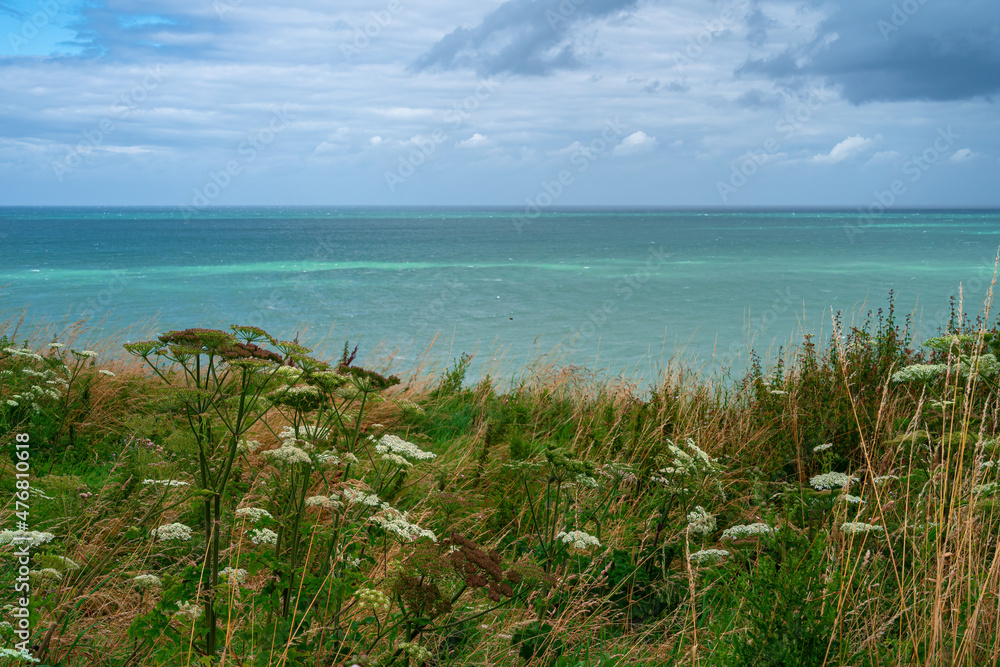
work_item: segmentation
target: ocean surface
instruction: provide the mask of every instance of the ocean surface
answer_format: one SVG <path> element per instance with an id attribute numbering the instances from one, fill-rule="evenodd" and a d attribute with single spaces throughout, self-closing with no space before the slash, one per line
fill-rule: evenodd
<path id="1" fill-rule="evenodd" d="M 560 209 L 527 217 L 520 209 L 227 207 L 185 214 L 177 208 L 0 208 L 0 322 L 26 316 L 18 335 L 49 336 L 85 319 L 81 344 L 115 335 L 130 341 L 169 329 L 252 324 L 336 358 L 346 339 L 364 361 L 390 361 L 401 372 L 423 361 L 444 366 L 464 352 L 476 354 L 471 374 L 513 375 L 530 363 L 574 364 L 648 380 L 673 359 L 710 371 L 745 367 L 751 346 L 763 356 L 802 341 L 803 333 L 829 338 L 832 312 L 842 311 L 848 325 L 869 309 L 884 308 L 892 289 L 900 317 L 915 312 L 917 337 L 931 335 L 948 320 L 949 297 L 962 293 L 966 312 L 978 313 L 993 276 L 1000 235 L 1000 211 L 891 211 L 876 215 L 817 210 L 743 211 Z"/>

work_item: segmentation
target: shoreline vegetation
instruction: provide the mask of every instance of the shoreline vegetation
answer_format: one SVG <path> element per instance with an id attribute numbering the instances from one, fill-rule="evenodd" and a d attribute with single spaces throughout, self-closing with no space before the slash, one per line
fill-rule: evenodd
<path id="1" fill-rule="evenodd" d="M 25 341 L 16 324 L 0 322 L 0 665 L 107 666 L 370 666 L 799 665 L 997 665 L 1000 660 L 1000 332 L 987 307 L 973 320 L 955 305 L 937 336 L 915 345 L 911 318 L 898 319 L 890 293 L 889 304 L 848 327 L 838 317 L 827 341 L 807 336 L 798 348 L 766 365 L 754 356 L 746 374 L 724 381 L 671 364 L 648 388 L 570 367 L 533 367 L 506 383 L 467 380 L 472 356 L 462 354 L 442 373 L 419 370 L 401 377 L 358 363 L 359 350 L 345 343 L 339 359 L 318 358 L 298 341 L 281 341 L 252 326 L 162 332 L 146 341 L 83 350 L 72 337 Z M 18 555 L 28 548 L 29 573 L 20 572 Z"/>

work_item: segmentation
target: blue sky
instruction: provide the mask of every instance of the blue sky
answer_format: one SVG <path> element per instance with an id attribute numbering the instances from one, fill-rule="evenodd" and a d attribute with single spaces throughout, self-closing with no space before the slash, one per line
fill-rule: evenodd
<path id="1" fill-rule="evenodd" d="M 507 205 L 542 208 L 566 205 L 831 205 L 891 208 L 1000 205 L 1000 5 L 994 0 L 674 0 L 515 0 L 480 2 L 453 0 L 294 1 L 279 6 L 258 0 L 89 0 L 0 1 L 0 205 L 77 204 L 236 205 L 240 204 Z"/>

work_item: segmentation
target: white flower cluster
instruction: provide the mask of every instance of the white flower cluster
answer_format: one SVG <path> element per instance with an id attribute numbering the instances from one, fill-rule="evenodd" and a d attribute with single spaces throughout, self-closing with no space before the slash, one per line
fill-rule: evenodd
<path id="1" fill-rule="evenodd" d="M 436 458 L 436 454 L 422 450 L 416 445 L 393 435 L 384 435 L 377 439 L 370 438 L 375 441 L 375 449 L 378 454 L 385 454 L 390 453 L 400 455 L 413 460 L 424 460 Z"/>
<path id="2" fill-rule="evenodd" d="M 931 382 L 947 370 L 946 364 L 914 364 L 894 373 L 890 379 L 894 382 Z"/>
<path id="3" fill-rule="evenodd" d="M 378 611 L 388 611 L 391 606 L 391 599 L 381 591 L 376 589 L 366 588 L 357 590 L 356 595 L 360 604 L 370 607 Z"/>
<path id="4" fill-rule="evenodd" d="M 330 428 L 326 427 L 311 425 L 302 425 L 300 430 L 302 437 L 311 439 L 322 440 L 328 437 L 330 433 Z"/>
<path id="5" fill-rule="evenodd" d="M 847 503 L 852 504 L 866 504 L 866 502 L 860 497 L 848 494 L 844 494 L 843 498 Z"/>
<path id="6" fill-rule="evenodd" d="M 686 442 L 687 447 L 691 450 L 690 454 L 668 440 L 667 449 L 674 455 L 673 465 L 659 470 L 660 476 L 655 475 L 650 478 L 654 481 L 670 486 L 672 476 L 699 472 L 717 470 L 716 460 L 711 457 L 695 443 L 692 439 L 688 438 Z"/>
<path id="7" fill-rule="evenodd" d="M 262 447 L 262 443 L 256 440 L 249 440 L 241 439 L 237 445 L 237 452 L 253 452 Z"/>
<path id="8" fill-rule="evenodd" d="M 172 523 L 154 528 L 151 532 L 154 538 L 157 538 L 162 541 L 173 540 L 178 540 L 185 541 L 191 539 L 192 531 L 190 527 L 180 523 Z"/>
<path id="9" fill-rule="evenodd" d="M 236 516 L 246 516 L 253 522 L 257 522 L 264 518 L 273 519 L 273 516 L 268 511 L 261 508 L 249 507 L 237 509 L 235 513 Z"/>
<path id="10" fill-rule="evenodd" d="M 61 556 L 57 555 L 53 555 L 49 557 L 58 562 L 63 569 L 68 570 L 72 570 L 79 569 L 80 566 L 74 561 L 66 557 Z"/>
<path id="11" fill-rule="evenodd" d="M 329 450 L 330 451 L 316 453 L 314 456 L 316 462 L 318 466 L 335 465 L 339 465 L 342 461 L 335 451 Z"/>
<path id="12" fill-rule="evenodd" d="M 26 543 L 29 548 L 34 548 L 47 543 L 54 539 L 54 534 L 46 532 L 30 531 L 17 530 L 19 531 L 4 530 L 0 532 L 0 546 L 7 544 L 13 544 L 17 546 L 22 546 Z"/>
<path id="13" fill-rule="evenodd" d="M 982 496 L 991 496 L 1000 486 L 1000 482 L 993 482 L 974 486 L 972 490 L 975 495 Z"/>
<path id="14" fill-rule="evenodd" d="M 813 448 L 813 451 L 816 453 L 829 450 L 833 447 L 833 442 L 819 445 Z"/>
<path id="15" fill-rule="evenodd" d="M 884 530 L 882 526 L 869 524 L 861 522 L 847 522 L 841 525 L 841 531 L 847 534 L 862 534 L 870 532 L 878 532 Z"/>
<path id="16" fill-rule="evenodd" d="M 44 361 L 43 357 L 28 348 L 19 348 L 7 347 L 2 349 L 5 352 L 15 356 L 19 356 L 33 359 L 37 361 Z"/>
<path id="17" fill-rule="evenodd" d="M 599 488 L 599 484 L 597 480 L 590 476 L 583 474 L 578 474 L 575 479 L 577 483 L 583 486 L 594 489 Z"/>
<path id="18" fill-rule="evenodd" d="M 999 362 L 993 353 L 987 353 L 971 359 L 963 358 L 959 365 L 959 373 L 965 377 L 973 373 L 981 377 L 991 377 L 1000 372 L 1000 360 Z"/>
<path id="19" fill-rule="evenodd" d="M 409 522 L 405 514 L 393 508 L 384 502 L 380 512 L 371 519 L 384 529 L 407 541 L 412 541 L 423 537 L 427 537 L 437 543 L 436 535 L 430 530 L 422 529 L 417 525 Z"/>
<path id="20" fill-rule="evenodd" d="M 190 486 L 188 482 L 173 480 L 161 480 L 145 479 L 143 482 L 144 485 L 160 485 L 168 487 Z"/>
<path id="21" fill-rule="evenodd" d="M 689 559 L 698 563 L 708 560 L 714 562 L 729 555 L 729 552 L 725 550 L 715 549 L 705 549 L 690 554 Z"/>
<path id="22" fill-rule="evenodd" d="M 229 585 L 237 585 L 243 582 L 248 573 L 247 570 L 240 568 L 235 569 L 230 567 L 227 567 L 219 572 L 219 575 L 226 578 Z"/>
<path id="23" fill-rule="evenodd" d="M 695 510 L 687 515 L 688 526 L 688 530 L 693 533 L 704 535 L 708 535 L 714 532 L 717 528 L 716 517 L 700 506 L 696 506 Z"/>
<path id="24" fill-rule="evenodd" d="M 415 663 L 419 665 L 429 662 L 433 656 L 431 652 L 425 648 L 414 642 L 401 642 L 397 645 L 397 649 L 401 649 L 409 656 L 414 659 Z"/>
<path id="25" fill-rule="evenodd" d="M 273 369 L 273 375 L 283 380 L 289 384 L 292 384 L 300 378 L 303 372 L 302 370 L 291 366 L 282 365 Z"/>
<path id="26" fill-rule="evenodd" d="M 85 350 L 79 351 L 71 349 L 71 352 L 78 357 L 83 358 L 93 358 L 98 356 L 98 352 L 90 350 Z"/>
<path id="27" fill-rule="evenodd" d="M 64 576 L 58 570 L 51 568 L 45 568 L 40 570 L 30 570 L 28 575 L 33 575 L 39 578 L 46 579 L 53 579 L 60 582 Z"/>
<path id="28" fill-rule="evenodd" d="M 201 615 L 203 611 L 201 606 L 184 601 L 179 601 L 176 603 L 179 608 L 175 615 L 185 616 L 192 620 L 197 620 Z"/>
<path id="29" fill-rule="evenodd" d="M 412 467 L 412 463 L 404 457 L 394 453 L 389 452 L 381 454 L 381 459 L 393 465 L 403 468 Z"/>
<path id="30" fill-rule="evenodd" d="M 567 532 L 562 531 L 556 535 L 556 539 L 568 544 L 573 548 L 581 550 L 585 550 L 594 546 L 600 547 L 601 543 L 597 538 L 583 531 L 575 530 Z"/>
<path id="31" fill-rule="evenodd" d="M 263 528 L 259 529 L 255 529 L 251 534 L 251 542 L 256 545 L 263 544 L 276 545 L 277 541 L 277 533 L 267 528 Z"/>
<path id="32" fill-rule="evenodd" d="M 103 369 L 102 369 L 98 371 L 98 373 L 110 377 L 116 377 L 115 373 L 111 371 Z"/>
<path id="33" fill-rule="evenodd" d="M 12 658 L 20 661 L 37 663 L 41 661 L 34 657 L 25 649 L 16 649 L 0 648 L 0 659 L 5 658 Z"/>
<path id="34" fill-rule="evenodd" d="M 335 495 L 327 496 L 318 495 L 306 498 L 305 503 L 306 506 L 317 506 L 329 509 L 335 509 L 339 508 L 343 505 L 339 500 L 339 496 Z"/>
<path id="35" fill-rule="evenodd" d="M 808 482 L 815 490 L 822 490 L 846 487 L 853 481 L 857 481 L 855 477 L 839 472 L 830 472 L 812 477 Z"/>
<path id="36" fill-rule="evenodd" d="M 305 464 L 311 464 L 311 460 L 308 454 L 304 450 L 291 444 L 286 440 L 280 448 L 262 452 L 263 456 L 288 465 Z"/>
<path id="37" fill-rule="evenodd" d="M 772 529 L 765 523 L 753 523 L 753 524 L 733 526 L 724 530 L 722 535 L 722 539 L 743 539 L 759 535 L 768 534 L 772 533 Z"/>
<path id="38" fill-rule="evenodd" d="M 158 576 L 150 574 L 143 574 L 134 577 L 132 580 L 133 584 L 136 588 L 141 590 L 149 588 L 158 588 L 162 586 L 161 580 Z"/>
<path id="39" fill-rule="evenodd" d="M 382 503 L 381 499 L 375 494 L 370 494 L 349 487 L 342 490 L 343 496 L 349 503 L 360 504 L 375 507 L 380 507 Z"/>
<path id="40" fill-rule="evenodd" d="M 877 485 L 880 485 L 888 481 L 894 480 L 898 480 L 900 478 L 896 475 L 890 475 L 880 476 L 873 478 L 872 482 Z"/>

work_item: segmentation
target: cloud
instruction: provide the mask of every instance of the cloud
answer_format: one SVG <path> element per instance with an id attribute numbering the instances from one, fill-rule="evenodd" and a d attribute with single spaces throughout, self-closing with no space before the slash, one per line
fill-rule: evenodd
<path id="1" fill-rule="evenodd" d="M 415 71 L 472 68 L 485 77 L 502 73 L 543 76 L 558 70 L 578 68 L 582 65 L 572 33 L 572 27 L 583 21 L 602 17 L 634 7 L 639 0 L 588 0 L 580 4 L 571 0 L 508 0 L 483 18 L 480 24 L 472 28 L 460 27 L 443 37 L 412 64 Z"/>
<path id="2" fill-rule="evenodd" d="M 901 155 L 899 152 L 890 150 L 891 151 L 881 151 L 874 153 L 870 159 L 864 164 L 869 165 L 889 163 L 898 159 Z"/>
<path id="3" fill-rule="evenodd" d="M 962 163 L 972 159 L 977 156 L 970 148 L 963 148 L 955 151 L 949 158 L 949 162 L 956 163 Z"/>
<path id="4" fill-rule="evenodd" d="M 739 76 L 761 76 L 799 87 L 809 85 L 809 78 L 818 77 L 841 88 L 843 95 L 853 104 L 881 101 L 926 100 L 944 101 L 986 97 L 1000 92 L 1000 16 L 994 0 L 971 0 L 960 3 L 873 3 L 868 0 L 840 0 L 817 26 L 811 37 L 767 56 L 747 59 L 737 70 Z"/>
<path id="5" fill-rule="evenodd" d="M 811 161 L 823 164 L 835 164 L 851 158 L 859 153 L 872 143 L 872 139 L 865 138 L 859 135 L 855 135 L 847 138 L 836 145 L 826 154 L 818 154 L 813 157 Z"/>
<path id="6" fill-rule="evenodd" d="M 489 141 L 487 137 L 479 133 L 475 133 L 468 139 L 460 141 L 454 145 L 458 148 L 479 148 L 488 145 Z"/>
<path id="7" fill-rule="evenodd" d="M 618 156 L 626 156 L 648 151 L 656 145 L 657 141 L 655 137 L 647 135 L 642 131 L 638 131 L 622 139 L 620 144 L 615 147 L 613 151 L 613 155 Z"/>

